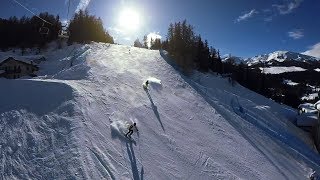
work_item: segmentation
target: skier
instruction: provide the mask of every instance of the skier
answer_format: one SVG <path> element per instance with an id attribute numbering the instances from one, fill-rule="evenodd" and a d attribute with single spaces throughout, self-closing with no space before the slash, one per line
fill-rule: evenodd
<path id="1" fill-rule="evenodd" d="M 148 89 L 149 81 L 148 80 L 143 84 L 143 87 L 146 91 Z"/>
<path id="2" fill-rule="evenodd" d="M 131 136 L 133 133 L 133 128 L 135 128 L 138 133 L 138 130 L 136 126 L 136 123 L 133 123 L 133 125 L 131 124 L 128 129 L 129 130 L 126 134 L 125 136 L 129 138 L 131 138 Z"/>

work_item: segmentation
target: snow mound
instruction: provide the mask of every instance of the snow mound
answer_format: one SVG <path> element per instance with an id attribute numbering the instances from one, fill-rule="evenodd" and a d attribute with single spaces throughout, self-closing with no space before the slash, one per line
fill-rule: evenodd
<path id="1" fill-rule="evenodd" d="M 157 90 L 155 91 L 160 91 L 162 88 L 161 80 L 158 79 L 154 77 L 149 77 L 148 79 L 144 81 L 143 86 L 144 87 L 146 87 L 146 82 L 148 82 L 148 88 L 147 86 L 148 90 L 151 86 L 151 88 Z"/>
<path id="2" fill-rule="evenodd" d="M 110 124 L 112 132 L 111 130 L 111 132 L 113 137 L 119 136 L 123 137 L 128 131 L 128 129 L 130 125 L 130 123 L 125 121 L 115 121 Z"/>
<path id="3" fill-rule="evenodd" d="M 146 80 L 149 81 L 150 85 L 151 84 L 161 85 L 161 80 L 158 79 L 153 77 L 150 77 Z"/>
<path id="4" fill-rule="evenodd" d="M 24 110 L 28 112 L 33 113 L 40 115 L 43 115 L 53 111 L 59 107 L 63 103 L 69 100 L 73 99 L 73 89 L 66 84 L 58 82 L 52 81 L 31 80 L 25 79 L 20 80 L 16 80 L 0 79 L 0 84 L 5 84 L 4 88 L 0 88 L 0 97 L 1 101 L 0 108 L 0 114 L 8 111 L 17 110 Z"/>

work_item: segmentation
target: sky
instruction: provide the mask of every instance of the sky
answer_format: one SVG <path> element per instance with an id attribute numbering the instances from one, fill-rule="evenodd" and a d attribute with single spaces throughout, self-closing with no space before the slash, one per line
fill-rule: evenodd
<path id="1" fill-rule="evenodd" d="M 270 0 L 266 1 L 258 0 L 152 0 L 70 0 L 70 12 L 67 18 L 68 6 L 68 0 L 1 0 L 0 13 L 0 18 L 7 18 L 11 16 L 32 16 L 31 13 L 20 6 L 14 1 L 17 1 L 36 14 L 47 11 L 51 14 L 59 14 L 62 20 L 67 21 L 80 9 L 87 9 L 89 13 L 102 19 L 106 30 L 114 37 L 116 42 L 122 44 L 133 45 L 133 41 L 137 38 L 142 39 L 144 35 L 165 39 L 169 24 L 186 19 L 189 24 L 193 25 L 196 34 L 200 34 L 203 39 L 207 39 L 210 45 L 220 50 L 221 55 L 229 54 L 245 58 L 257 55 L 269 53 L 279 50 L 285 50 L 302 53 L 318 57 L 320 57 L 320 0 Z"/>

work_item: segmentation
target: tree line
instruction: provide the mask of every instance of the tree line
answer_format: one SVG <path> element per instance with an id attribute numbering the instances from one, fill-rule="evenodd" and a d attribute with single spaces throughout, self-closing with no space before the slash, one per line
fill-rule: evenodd
<path id="1" fill-rule="evenodd" d="M 40 13 L 38 16 L 52 24 L 50 25 L 47 23 L 42 21 L 42 20 L 35 16 L 29 17 L 24 16 L 19 19 L 14 16 L 7 19 L 0 19 L 0 46 L 1 50 L 6 50 L 12 47 L 20 47 L 21 49 L 35 47 L 35 46 L 39 47 L 44 45 L 46 43 L 58 38 L 58 33 L 61 28 L 61 24 L 59 16 L 55 16 L 46 12 L 44 13 Z M 49 30 L 51 31 L 47 34 L 41 34 L 40 30 L 44 31 L 44 29 L 50 26 Z M 46 32 L 41 32 L 44 33 Z"/>
<path id="2" fill-rule="evenodd" d="M 204 72 L 208 72 L 210 69 L 217 72 L 222 73 L 222 63 L 219 51 L 211 46 L 209 47 L 208 41 L 202 39 L 201 35 L 196 35 L 194 31 L 194 27 L 189 24 L 185 21 L 170 24 L 168 30 L 166 40 L 162 41 L 159 39 L 151 39 L 150 43 L 150 47 L 148 47 L 147 42 L 147 36 L 144 36 L 142 44 L 138 39 L 134 42 L 134 46 L 137 47 L 147 48 L 154 49 L 162 49 L 168 51 L 170 55 L 177 65 L 182 68 L 183 72 L 188 73 L 195 69 Z"/>
<path id="3" fill-rule="evenodd" d="M 73 19 L 71 21 L 68 29 L 70 34 L 69 39 L 69 43 L 77 42 L 80 43 L 88 43 L 91 41 L 109 43 L 114 43 L 113 37 L 104 29 L 102 21 L 100 17 L 98 18 L 93 15 L 89 15 L 88 11 L 84 11 L 80 10 L 79 12 L 75 14 Z"/>
<path id="4" fill-rule="evenodd" d="M 38 14 L 39 17 L 35 16 L 29 17 L 24 16 L 20 18 L 20 19 L 14 16 L 7 19 L 0 19 L 0 49 L 3 51 L 10 49 L 8 48 L 18 47 L 22 49 L 35 47 L 42 48 L 44 47 L 46 43 L 53 41 L 58 39 L 60 34 L 62 30 L 62 24 L 59 15 L 55 16 L 46 12 Z M 113 38 L 103 27 L 103 24 L 101 19 L 89 14 L 85 11 L 79 10 L 70 21 L 69 25 L 66 30 L 68 32 L 69 38 L 68 43 L 70 44 L 74 42 L 83 43 L 87 43 L 91 41 L 111 43 L 114 43 Z M 45 20 L 46 22 L 42 21 Z"/>

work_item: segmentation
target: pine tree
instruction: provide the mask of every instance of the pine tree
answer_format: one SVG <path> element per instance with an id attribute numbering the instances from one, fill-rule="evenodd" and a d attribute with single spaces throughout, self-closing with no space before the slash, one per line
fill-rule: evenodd
<path id="1" fill-rule="evenodd" d="M 99 42 L 114 43 L 113 39 L 109 34 L 108 32 L 104 30 L 103 25 L 101 18 L 97 18 L 93 15 L 89 15 L 87 11 L 84 11 L 80 10 L 79 12 L 75 14 L 74 18 L 71 21 L 68 29 L 70 30 L 69 42 L 89 43 L 91 41 Z"/>
<path id="2" fill-rule="evenodd" d="M 146 34 L 143 38 L 143 46 L 144 48 L 148 48 L 148 41 L 147 36 Z"/>
<path id="3" fill-rule="evenodd" d="M 143 46 L 139 40 L 138 37 L 134 42 L 134 47 L 137 47 L 142 48 Z"/>

